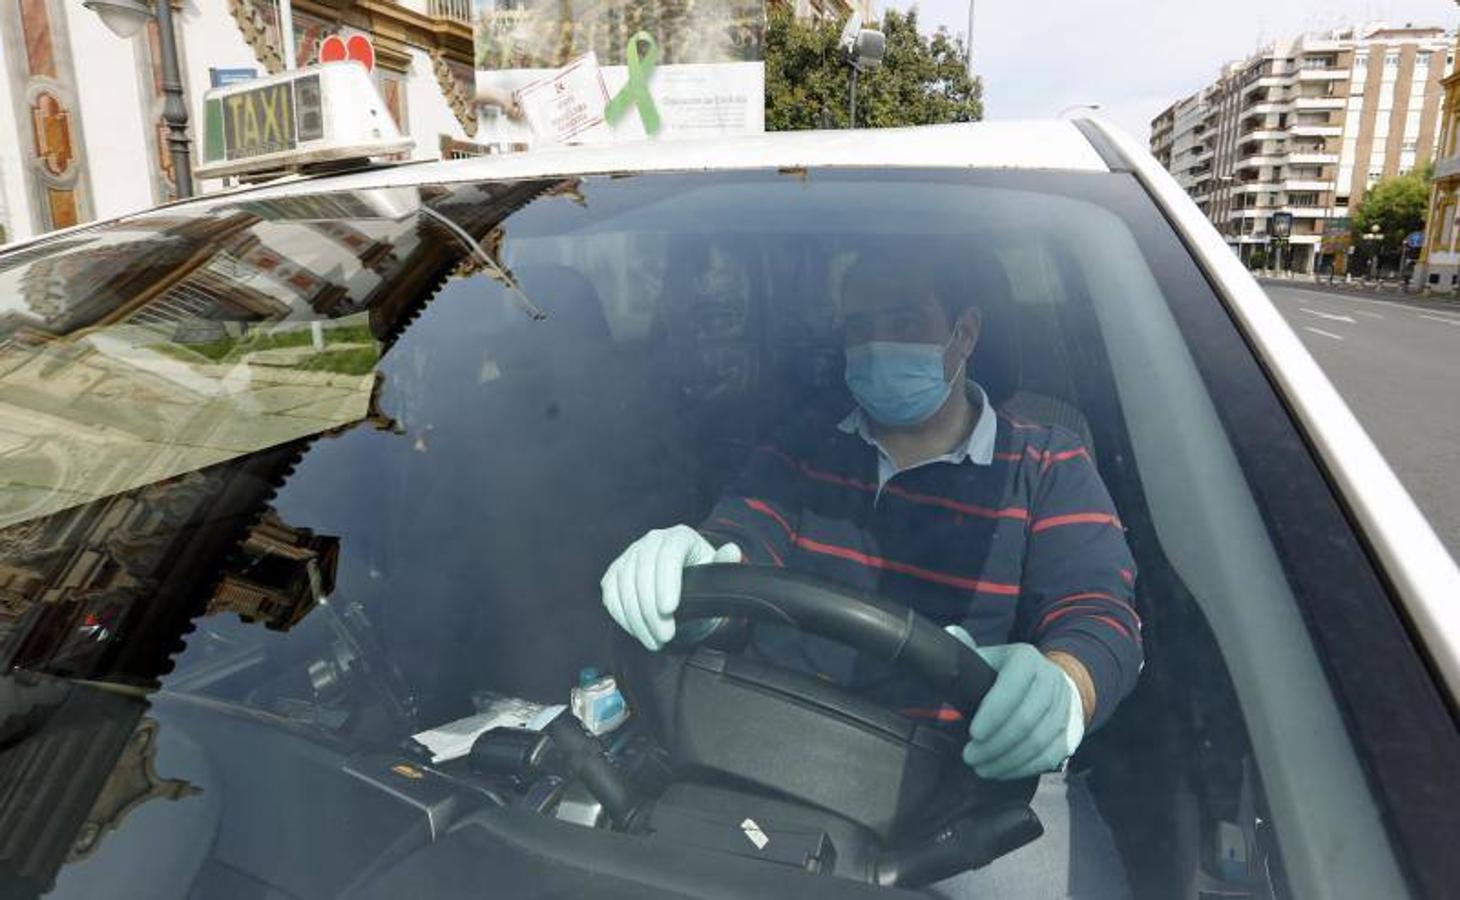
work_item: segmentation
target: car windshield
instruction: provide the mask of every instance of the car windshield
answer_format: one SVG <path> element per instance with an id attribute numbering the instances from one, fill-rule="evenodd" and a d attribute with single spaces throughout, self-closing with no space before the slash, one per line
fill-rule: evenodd
<path id="1" fill-rule="evenodd" d="M 946 896 L 1038 896 L 1048 866 L 1106 896 L 1403 896 L 1408 882 L 1355 725 L 1327 673 L 1334 660 L 1310 628 L 1313 565 L 1325 565 L 1382 607 L 1384 595 L 1302 441 L 1183 246 L 1130 175 L 817 168 L 447 184 L 229 197 L 140 216 L 0 256 L 0 658 L 9 673 L 0 700 L 0 876 L 60 896 L 427 896 L 492 885 L 506 895 L 788 895 L 925 888 Z M 956 624 L 1000 677 L 1022 665 L 1051 693 L 1019 702 L 1053 722 L 1050 758 L 977 748 L 979 715 L 908 657 L 956 650 L 936 630 Z M 878 658 L 870 608 L 932 624 Z M 1310 507 L 1262 487 L 1277 453 L 1290 481 L 1324 498 Z M 1045 833 L 983 831 L 1011 809 L 1037 813 Z M 589 752 L 554 732 L 562 706 L 593 735 Z M 962 863 L 938 857 L 939 833 L 964 841 Z"/>

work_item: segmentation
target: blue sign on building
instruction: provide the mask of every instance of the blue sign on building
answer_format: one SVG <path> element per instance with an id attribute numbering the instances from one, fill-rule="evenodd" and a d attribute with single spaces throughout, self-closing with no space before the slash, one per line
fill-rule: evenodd
<path id="1" fill-rule="evenodd" d="M 221 68 L 209 67 L 211 87 L 215 88 L 252 80 L 259 77 L 257 69 L 253 68 Z"/>

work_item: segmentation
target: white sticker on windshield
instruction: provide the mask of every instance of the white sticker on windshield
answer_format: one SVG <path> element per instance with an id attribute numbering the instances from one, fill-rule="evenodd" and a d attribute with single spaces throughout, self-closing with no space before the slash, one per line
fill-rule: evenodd
<path id="1" fill-rule="evenodd" d="M 746 818 L 740 826 L 747 837 L 755 846 L 759 850 L 763 850 L 769 842 L 769 837 L 764 833 L 756 822 L 752 819 Z"/>

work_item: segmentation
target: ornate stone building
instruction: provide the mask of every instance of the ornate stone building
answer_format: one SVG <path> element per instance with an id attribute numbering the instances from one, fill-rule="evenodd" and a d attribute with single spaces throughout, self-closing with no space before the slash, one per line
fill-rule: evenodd
<path id="1" fill-rule="evenodd" d="M 155 21 L 130 40 L 116 37 L 78 0 L 0 0 L 0 108 L 9 111 L 0 121 L 0 239 L 9 242 L 58 228 L 154 206 L 175 198 L 174 174 L 165 139 L 159 33 Z M 331 34 L 368 34 L 376 50 L 375 82 L 402 130 L 416 141 L 412 158 L 436 158 L 448 147 L 469 147 L 476 129 L 470 0 L 294 0 L 291 51 L 300 66 L 315 61 L 320 40 Z M 197 4 L 172 0 L 179 59 L 196 159 L 203 115 L 202 98 L 218 69 L 243 69 L 260 75 L 282 71 L 285 57 L 276 4 L 270 0 L 211 0 Z M 200 192 L 218 187 L 215 182 L 201 182 Z"/>

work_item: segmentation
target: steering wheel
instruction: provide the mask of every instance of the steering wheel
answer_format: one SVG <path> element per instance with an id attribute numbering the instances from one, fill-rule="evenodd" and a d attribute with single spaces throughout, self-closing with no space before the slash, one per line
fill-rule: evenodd
<path id="1" fill-rule="evenodd" d="M 962 763 L 959 752 L 966 738 L 956 730 L 905 716 L 840 685 L 755 658 L 685 641 L 670 643 L 661 653 L 632 653 L 626 686 L 666 748 L 676 777 L 656 809 L 687 808 L 695 821 L 723 813 L 738 823 L 747 814 L 773 823 L 823 821 L 811 828 L 839 829 L 840 874 L 891 884 L 921 883 L 987 861 L 1037 837 L 1042 829 L 1027 805 L 1038 779 L 987 782 Z M 728 617 L 784 626 L 832 640 L 923 681 L 937 697 L 970 718 L 996 680 L 996 672 L 976 653 L 907 606 L 848 590 L 815 577 L 778 568 L 738 564 L 711 564 L 684 569 L 678 620 Z M 833 814 L 824 820 L 806 820 L 803 813 L 755 812 L 757 796 L 791 802 L 806 810 Z"/>
<path id="2" fill-rule="evenodd" d="M 918 676 L 943 699 L 969 720 L 995 681 L 996 672 L 975 652 L 909 607 L 869 595 L 854 593 L 821 579 L 781 568 L 736 564 L 712 564 L 685 568 L 678 617 L 682 620 L 727 617 L 784 625 L 842 643 L 873 659 L 902 668 Z"/>

